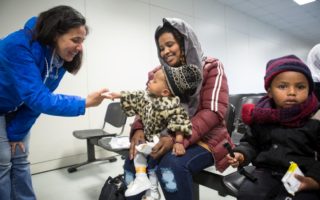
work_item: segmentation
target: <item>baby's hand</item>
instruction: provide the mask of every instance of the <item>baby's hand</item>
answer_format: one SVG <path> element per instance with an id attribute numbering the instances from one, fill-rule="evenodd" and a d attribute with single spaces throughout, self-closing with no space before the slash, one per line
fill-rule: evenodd
<path id="1" fill-rule="evenodd" d="M 231 166 L 235 168 L 239 166 L 244 160 L 244 157 L 242 153 L 234 152 L 235 157 L 231 157 L 229 153 L 227 156 L 228 162 Z"/>
<path id="2" fill-rule="evenodd" d="M 113 100 L 117 98 L 120 98 L 121 96 L 121 94 L 120 93 L 112 92 L 107 92 L 103 94 L 102 94 L 105 98 Z"/>
<path id="3" fill-rule="evenodd" d="M 296 178 L 301 182 L 300 186 L 298 190 L 298 191 L 307 190 L 316 190 L 320 189 L 320 187 L 319 183 L 312 178 L 311 177 L 307 177 L 296 174 L 295 177 Z"/>
<path id="4" fill-rule="evenodd" d="M 173 149 L 172 153 L 177 156 L 180 156 L 185 154 L 185 149 L 183 145 L 184 144 L 176 143 L 175 143 L 173 147 Z"/>

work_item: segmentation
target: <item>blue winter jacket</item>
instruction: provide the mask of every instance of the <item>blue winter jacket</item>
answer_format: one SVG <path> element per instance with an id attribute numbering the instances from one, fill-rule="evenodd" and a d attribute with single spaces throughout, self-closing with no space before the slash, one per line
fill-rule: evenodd
<path id="1" fill-rule="evenodd" d="M 50 115 L 67 116 L 76 116 L 85 114 L 85 99 L 76 96 L 72 96 L 57 94 L 53 94 L 59 83 L 66 71 L 63 67 L 51 65 L 53 48 L 43 45 L 36 41 L 32 41 L 31 31 L 35 26 L 37 18 L 33 17 L 25 24 L 25 28 L 15 32 L 0 40 L 0 115 L 6 115 L 15 111 L 14 117 L 7 123 L 6 127 L 9 141 L 21 141 L 28 133 L 34 123 L 41 113 L 45 113 Z"/>

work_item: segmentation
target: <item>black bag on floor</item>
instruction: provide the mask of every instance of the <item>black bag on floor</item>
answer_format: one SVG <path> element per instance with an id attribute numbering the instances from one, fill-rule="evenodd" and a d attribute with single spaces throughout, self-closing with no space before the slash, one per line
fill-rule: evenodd
<path id="1" fill-rule="evenodd" d="M 124 181 L 124 174 L 121 174 L 113 178 L 109 176 L 104 185 L 102 188 L 99 198 L 99 200 L 125 200 L 125 198 L 124 193 L 126 189 L 126 185 Z"/>

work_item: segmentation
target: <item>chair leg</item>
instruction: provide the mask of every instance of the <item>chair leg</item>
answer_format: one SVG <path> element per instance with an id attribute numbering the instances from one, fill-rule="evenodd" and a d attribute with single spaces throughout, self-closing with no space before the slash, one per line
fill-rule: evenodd
<path id="1" fill-rule="evenodd" d="M 194 186 L 193 190 L 194 188 L 195 190 L 195 184 L 203 185 L 203 186 L 216 190 L 220 196 L 225 196 L 229 194 L 227 190 L 224 186 L 222 182 L 222 180 L 223 176 L 219 174 L 213 173 L 204 170 L 193 176 Z"/>
<path id="2" fill-rule="evenodd" d="M 88 158 L 87 162 L 94 162 L 96 160 L 95 155 L 95 149 L 94 144 L 91 143 L 90 139 L 88 139 L 86 140 L 87 144 L 87 158 Z"/>
<path id="3" fill-rule="evenodd" d="M 196 200 L 200 200 L 200 199 L 199 184 L 194 182 L 193 183 L 193 199 Z"/>
<path id="4" fill-rule="evenodd" d="M 77 164 L 73 165 L 66 170 L 70 173 L 76 172 L 79 167 L 83 166 L 96 161 L 104 161 L 106 160 L 110 162 L 114 162 L 118 159 L 117 158 L 113 156 L 102 158 L 97 159 L 95 156 L 95 148 L 94 146 L 96 141 L 94 140 L 92 141 L 89 139 L 86 140 L 87 144 L 87 161 Z"/>

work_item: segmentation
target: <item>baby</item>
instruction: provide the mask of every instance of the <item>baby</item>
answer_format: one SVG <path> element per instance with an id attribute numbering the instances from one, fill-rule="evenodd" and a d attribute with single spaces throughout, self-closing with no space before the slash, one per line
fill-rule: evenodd
<path id="1" fill-rule="evenodd" d="M 149 175 L 151 183 L 146 174 L 147 157 L 151 152 L 152 147 L 158 142 L 154 140 L 155 136 L 159 137 L 163 134 L 175 134 L 175 139 L 173 149 L 173 153 L 178 156 L 184 155 L 185 151 L 183 144 L 183 139 L 191 134 L 192 126 L 188 114 L 181 104 L 181 100 L 184 101 L 195 92 L 202 79 L 201 73 L 197 66 L 193 65 L 184 65 L 179 67 L 162 66 L 159 70 L 155 72 L 153 79 L 148 82 L 147 86 L 147 90 L 128 92 L 123 91 L 119 93 L 111 92 L 107 94 L 108 98 L 113 99 L 120 98 L 121 104 L 123 109 L 128 116 L 138 115 L 145 125 L 144 129 L 145 137 L 147 143 L 137 146 L 136 148 L 138 152 L 134 160 L 136 172 L 136 179 L 129 185 L 125 195 L 132 196 L 139 194 L 143 191 L 148 190 L 146 195 L 153 192 L 154 199 L 161 199 L 157 187 L 158 183 L 153 164 L 148 163 Z"/>

